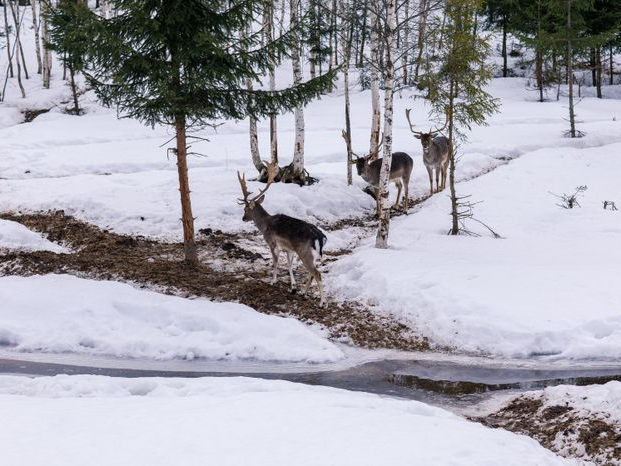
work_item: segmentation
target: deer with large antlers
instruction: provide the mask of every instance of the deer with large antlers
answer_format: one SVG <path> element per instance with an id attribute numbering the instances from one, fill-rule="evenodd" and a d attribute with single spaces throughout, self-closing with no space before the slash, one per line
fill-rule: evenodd
<path id="1" fill-rule="evenodd" d="M 445 189 L 446 175 L 449 159 L 450 141 L 445 137 L 436 135 L 446 128 L 449 120 L 448 114 L 443 128 L 431 130 L 427 133 L 414 130 L 414 126 L 410 120 L 410 109 L 406 109 L 406 116 L 411 131 L 417 139 L 420 139 L 423 149 L 423 162 L 428 172 L 430 185 L 430 194 L 434 195 L 433 184 L 433 173 L 435 170 L 436 192 Z"/>
<path id="2" fill-rule="evenodd" d="M 239 199 L 240 205 L 244 205 L 243 221 L 253 221 L 255 225 L 262 234 L 271 251 L 273 262 L 273 274 L 272 283 L 276 283 L 277 279 L 278 259 L 282 250 L 286 252 L 292 292 L 297 287 L 292 268 L 295 252 L 309 273 L 304 292 L 307 293 L 313 279 L 316 281 L 320 295 L 320 306 L 324 305 L 324 295 L 321 275 L 315 265 L 315 259 L 322 256 L 324 246 L 327 240 L 326 236 L 315 226 L 305 221 L 282 214 L 270 215 L 261 205 L 264 200 L 265 193 L 273 183 L 276 173 L 276 164 L 268 164 L 268 180 L 266 186 L 258 194 L 251 198 L 246 184 L 245 175 L 237 173 L 244 199 Z"/>
<path id="3" fill-rule="evenodd" d="M 407 153 L 401 152 L 394 152 L 392 156 L 389 182 L 394 182 L 398 190 L 396 199 L 393 208 L 398 208 L 402 190 L 404 190 L 403 203 L 403 209 L 407 214 L 408 204 L 409 182 L 413 166 L 413 160 Z M 383 141 L 377 147 L 374 152 L 361 157 L 353 152 L 351 153 L 357 158 L 350 163 L 356 166 L 357 172 L 373 189 L 376 200 L 378 195 L 379 189 L 380 173 L 383 160 L 381 157 L 371 161 L 372 155 L 378 155 Z M 349 147 L 351 145 L 346 132 L 342 130 L 342 135 Z"/>

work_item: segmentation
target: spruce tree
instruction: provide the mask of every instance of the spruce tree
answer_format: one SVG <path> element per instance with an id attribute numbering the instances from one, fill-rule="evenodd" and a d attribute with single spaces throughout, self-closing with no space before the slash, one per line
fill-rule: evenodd
<path id="1" fill-rule="evenodd" d="M 492 76 L 491 66 L 485 61 L 490 52 L 488 38 L 477 35 L 475 28 L 476 12 L 480 10 L 480 0 L 446 0 L 445 17 L 442 25 L 434 30 L 445 38 L 442 49 L 438 50 L 440 56 L 435 68 L 427 71 L 428 94 L 431 106 L 432 119 L 448 118 L 448 138 L 450 142 L 449 158 L 450 162 L 449 182 L 452 208 L 451 209 L 452 225 L 449 233 L 456 236 L 460 231 L 460 200 L 455 191 L 455 150 L 457 142 L 466 140 L 466 132 L 474 124 L 485 124 L 486 118 L 497 111 L 499 102 L 484 90 Z"/>
<path id="2" fill-rule="evenodd" d="M 242 119 L 250 114 L 258 117 L 282 112 L 307 103 L 331 86 L 334 75 L 328 74 L 284 90 L 273 92 L 247 89 L 246 79 L 256 80 L 274 63 L 287 54 L 292 44 L 291 34 L 287 33 L 268 44 L 262 46 L 260 34 L 244 34 L 248 25 L 265 11 L 266 2 L 261 0 L 114 0 L 110 2 L 119 14 L 109 20 L 93 15 L 88 25 L 91 35 L 86 71 L 88 81 L 104 104 L 117 107 L 120 115 L 137 119 L 149 125 L 167 125 L 173 127 L 176 135 L 176 153 L 182 211 L 185 261 L 193 265 L 198 262 L 187 170 L 186 134 L 189 129 L 203 127 L 218 119 Z"/>

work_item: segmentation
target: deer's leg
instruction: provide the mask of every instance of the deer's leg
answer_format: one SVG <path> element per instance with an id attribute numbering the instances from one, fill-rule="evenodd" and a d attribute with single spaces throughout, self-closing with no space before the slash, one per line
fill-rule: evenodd
<path id="1" fill-rule="evenodd" d="M 430 195 L 433 195 L 433 169 L 432 167 L 426 166 L 426 167 L 428 174 L 430 186 Z"/>
<path id="2" fill-rule="evenodd" d="M 409 195 L 409 177 L 404 179 L 404 188 L 403 209 L 406 214 L 407 214 L 408 209 Z"/>
<path id="3" fill-rule="evenodd" d="M 271 248 L 271 250 L 273 261 L 273 275 L 272 282 L 270 283 L 275 284 L 277 281 L 277 274 L 278 262 L 280 251 L 280 250 L 277 245 Z"/>
<path id="4" fill-rule="evenodd" d="M 296 286 L 296 283 L 293 272 L 292 267 L 294 257 L 292 251 L 288 251 L 286 252 L 287 256 L 288 266 L 290 276 L 291 290 L 295 290 Z"/>
<path id="5" fill-rule="evenodd" d="M 314 278 L 317 283 L 319 289 L 320 297 L 320 306 L 323 306 L 324 302 L 324 297 L 321 274 L 315 267 L 314 258 L 310 247 L 302 254 L 298 254 L 303 264 L 309 273 L 309 276 L 306 282 L 305 287 L 305 293 L 307 293 Z"/>
<path id="6" fill-rule="evenodd" d="M 396 199 L 394 204 L 392 207 L 396 209 L 398 207 L 399 203 L 400 196 L 402 191 L 403 185 L 401 181 L 402 180 L 396 179 L 394 182 L 398 190 Z"/>
<path id="7" fill-rule="evenodd" d="M 438 165 L 435 170 L 435 174 L 436 190 L 435 192 L 437 193 L 440 191 L 440 187 L 439 180 L 441 172 L 441 165 Z"/>

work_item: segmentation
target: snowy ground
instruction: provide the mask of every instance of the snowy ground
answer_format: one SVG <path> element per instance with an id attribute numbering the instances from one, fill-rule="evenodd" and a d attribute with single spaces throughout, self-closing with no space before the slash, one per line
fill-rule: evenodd
<path id="1" fill-rule="evenodd" d="M 389 251 L 374 250 L 372 236 L 360 239 L 359 228 L 328 233 L 328 251 L 354 247 L 353 253 L 330 264 L 325 281 L 331 300 L 356 298 L 381 315 L 390 315 L 410 324 L 437 345 L 452 347 L 455 351 L 509 357 L 548 355 L 548 359 L 617 360 L 621 357 L 621 290 L 614 280 L 621 275 L 620 213 L 602 209 L 604 199 L 621 204 L 620 170 L 621 130 L 617 87 L 604 88 L 605 101 L 587 97 L 578 106 L 579 128 L 588 134 L 578 141 L 564 138 L 566 101 L 539 103 L 525 88 L 525 79 L 496 79 L 489 90 L 503 101 L 501 113 L 491 118 L 489 127 L 475 128 L 460 152 L 457 192 L 485 202 L 476 206 L 475 215 L 505 237 L 493 240 L 477 223 L 468 226 L 484 236 L 449 238 L 448 199 L 442 192 L 392 222 Z M 114 379 L 91 377 L 24 378 L 0 377 L 0 450 L 10 465 L 95 464 L 206 464 L 368 464 L 566 464 L 527 438 L 485 428 L 423 404 L 286 383 L 241 379 L 196 380 Z M 90 93 L 81 98 L 87 114 L 80 117 L 63 114 L 61 101 L 70 97 L 56 65 L 52 90 L 41 90 L 39 76 L 26 82 L 28 99 L 19 98 L 14 80 L 9 81 L 6 101 L 0 108 L 0 212 L 56 209 L 113 231 L 161 239 L 181 238 L 176 167 L 163 146 L 172 136 L 166 128 L 147 128 L 134 121 L 117 119 L 114 111 L 99 107 Z M 219 358 L 322 362 L 343 359 L 343 352 L 320 332 L 288 319 L 265 316 L 241 305 L 167 297 L 121 284 L 57 276 L 0 278 L 0 344 L 6 352 L 41 351 L 158 358 Z M 344 127 L 342 89 L 307 106 L 306 155 L 308 171 L 322 181 L 309 188 L 275 184 L 264 202 L 270 212 L 283 212 L 326 226 L 340 219 L 359 217 L 373 211 L 373 201 L 360 190 L 365 185 L 356 175 L 353 188 L 345 184 L 345 146 L 339 134 Z M 252 231 L 253 226 L 242 222 L 236 170 L 251 172 L 246 122 L 227 122 L 216 131 L 201 133 L 211 141 L 193 144 L 193 150 L 206 156 L 192 158 L 190 176 L 197 227 L 229 232 Z M 415 160 L 410 196 L 423 197 L 429 190 L 419 142 L 411 136 L 403 112 L 410 107 L 418 128 L 429 129 L 424 106 L 406 92 L 396 101 L 394 149 L 410 153 Z M 13 223 L 0 220 L 0 250 L 66 250 Z M 368 142 L 369 93 L 352 89 L 353 149 L 362 154 Z M 279 118 L 281 161 L 287 164 L 293 147 L 292 115 Z M 552 194 L 572 193 L 578 185 L 588 185 L 578 210 L 561 210 Z M 53 107 L 30 123 L 22 124 L 21 110 Z M 261 151 L 267 155 L 267 122 L 260 123 Z M 619 412 L 617 388 L 613 409 Z"/>
<path id="2" fill-rule="evenodd" d="M 571 464 L 544 449 L 530 438 L 488 428 L 467 421 L 443 410 L 412 401 L 400 401 L 371 395 L 283 382 L 240 378 L 210 379 L 114 379 L 92 376 L 64 376 L 35 378 L 1 376 L 0 381 L 0 445 L 3 461 L 14 466 L 75 466 L 87 463 L 93 465 L 232 465 L 374 465 L 460 465 L 465 466 L 530 465 L 546 466 Z"/>

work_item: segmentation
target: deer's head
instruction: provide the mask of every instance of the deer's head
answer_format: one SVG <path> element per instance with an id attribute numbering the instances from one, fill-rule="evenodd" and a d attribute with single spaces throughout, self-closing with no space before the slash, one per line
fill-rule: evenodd
<path id="1" fill-rule="evenodd" d="M 241 175 L 237 172 L 239 182 L 242 190 L 243 198 L 238 199 L 238 204 L 243 205 L 244 207 L 244 213 L 242 220 L 247 222 L 253 220 L 253 214 L 256 208 L 261 205 L 265 198 L 265 193 L 269 188 L 273 182 L 276 174 L 276 166 L 273 162 L 269 164 L 267 164 L 268 176 L 266 187 L 259 192 L 256 196 L 250 198 L 251 193 L 248 191 L 245 176 L 245 174 Z"/>
<path id="2" fill-rule="evenodd" d="M 410 109 L 406 109 L 406 117 L 410 127 L 411 132 L 413 133 L 414 137 L 420 140 L 424 151 L 427 151 L 432 142 L 434 137 L 439 133 L 445 129 L 449 121 L 448 111 L 446 115 L 447 117 L 444 125 L 442 128 L 434 130 L 430 129 L 428 133 L 423 132 L 414 130 L 414 126 L 410 120 Z"/>

